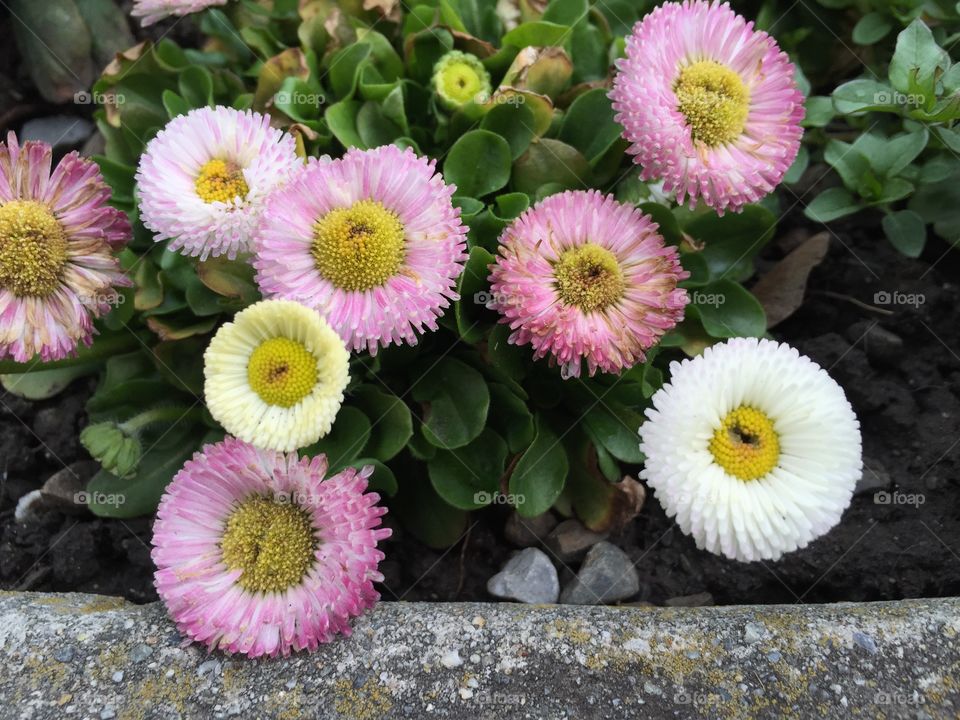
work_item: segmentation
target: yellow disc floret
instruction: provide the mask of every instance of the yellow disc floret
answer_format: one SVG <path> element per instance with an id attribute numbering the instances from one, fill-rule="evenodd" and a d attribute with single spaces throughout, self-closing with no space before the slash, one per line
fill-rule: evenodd
<path id="1" fill-rule="evenodd" d="M 361 291 L 380 286 L 397 272 L 401 266 L 405 255 L 405 229 L 396 213 L 374 200 L 361 200 L 346 208 L 334 209 L 323 216 L 315 225 L 311 251 L 317 268 L 321 275 L 339 288 L 350 291 Z"/>
<path id="2" fill-rule="evenodd" d="M 675 83 L 674 91 L 678 101 L 678 109 L 684 116 L 691 129 L 692 138 L 710 147 L 715 147 L 733 141 L 742 133 L 749 111 L 749 91 L 737 72 L 713 60 L 703 60 L 684 67 Z"/>
<path id="3" fill-rule="evenodd" d="M 719 427 L 715 431 L 709 445 L 709 449 L 717 463 L 729 474 L 745 481 L 761 478 L 768 474 L 777 464 L 780 454 L 779 438 L 769 417 L 759 410 L 747 405 L 742 405 L 727 414 Z"/>
<path id="4" fill-rule="evenodd" d="M 234 163 L 219 159 L 213 159 L 204 164 L 195 182 L 196 192 L 205 203 L 220 202 L 228 203 L 238 197 L 242 199 L 247 196 L 249 189 L 241 169 Z"/>
<path id="5" fill-rule="evenodd" d="M 316 385 L 318 377 L 318 369 L 316 357 L 301 343 L 283 336 L 266 340 L 256 347 L 250 356 L 247 371 L 249 385 L 265 403 L 286 408 L 291 407 L 310 394 Z"/>
<path id="6" fill-rule="evenodd" d="M 313 563 L 317 542 L 309 515 L 304 509 L 293 503 L 283 503 L 267 497 L 253 496 L 242 502 L 228 517 L 220 545 L 224 564 L 231 570 L 243 570 L 236 583 L 246 589 L 255 592 L 279 592 L 300 582 Z"/>
<path id="7" fill-rule="evenodd" d="M 33 296 L 44 297 L 52 293 L 60 285 L 62 272 L 67 260 L 67 236 L 61 224 L 45 204 L 31 200 L 12 200 L 0 206 L 0 286 L 9 290 L 18 296 Z"/>
<path id="8" fill-rule="evenodd" d="M 554 277 L 558 294 L 563 304 L 576 306 L 585 312 L 600 311 L 622 298 L 625 288 L 625 282 L 622 270 L 616 256 L 609 250 L 593 243 L 587 243 L 580 246 L 568 249 L 562 253 L 554 266 Z"/>

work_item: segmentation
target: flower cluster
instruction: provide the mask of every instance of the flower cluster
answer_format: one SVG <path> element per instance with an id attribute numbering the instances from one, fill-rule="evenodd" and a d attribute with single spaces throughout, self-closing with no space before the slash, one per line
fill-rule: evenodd
<path id="1" fill-rule="evenodd" d="M 214 433 L 183 449 L 164 489 L 155 526 L 156 588 L 182 633 L 210 648 L 262 657 L 315 648 L 338 633 L 349 634 L 351 620 L 374 605 L 383 579 L 379 495 L 366 491 L 381 463 L 410 446 L 412 459 L 476 458 L 479 472 L 489 471 L 490 489 L 522 470 L 542 513 L 562 496 L 567 474 L 575 471 L 553 426 L 582 411 L 584 432 L 574 432 L 596 452 L 579 453 L 608 476 L 615 459 L 645 465 L 639 474 L 698 547 L 742 561 L 776 557 L 803 546 L 835 526 L 849 502 L 861 468 L 860 426 L 842 391 L 824 370 L 785 344 L 738 337 L 705 349 L 682 335 L 686 324 L 705 332 L 709 311 L 691 304 L 688 288 L 734 285 L 715 270 L 678 216 L 720 219 L 774 190 L 799 152 L 803 101 L 792 66 L 773 39 L 717 1 L 665 2 L 638 21 L 607 92 L 578 82 L 559 42 L 530 44 L 504 74 L 490 44 L 456 31 L 457 46 L 393 56 L 373 30 L 338 26 L 340 9 L 316 27 L 330 36 L 330 53 L 353 34 L 377 63 L 329 80 L 341 96 L 336 105 L 297 122 L 280 122 L 281 110 L 309 113 L 288 88 L 323 88 L 311 77 L 322 53 L 283 54 L 264 62 L 255 94 L 223 99 L 242 74 L 219 74 L 209 87 L 181 79 L 161 96 L 171 120 L 127 163 L 136 182 L 115 203 L 97 165 L 71 152 L 54 169 L 49 145 L 0 143 L 0 356 L 20 362 L 60 360 L 77 353 L 135 276 L 143 327 L 122 328 L 131 315 L 106 318 L 138 340 L 151 329 L 165 342 L 151 353 L 154 363 L 197 397 L 196 426 Z M 137 433 L 178 409 L 93 424 L 83 441 L 108 472 L 139 481 L 140 456 L 151 452 Z M 337 457 L 339 418 L 366 398 L 381 417 L 356 433 L 384 455 Z M 619 126 L 644 180 L 655 181 L 660 202 L 650 207 L 620 191 L 613 173 L 624 158 Z M 605 104 L 609 130 L 577 150 L 546 134 L 572 138 L 568 122 L 590 101 Z M 227 4 L 227 0 L 134 0 L 133 15 L 146 24 Z M 437 465 L 428 484 L 460 511 L 486 504 L 492 494 L 448 489 Z M 186 381 L 162 358 L 182 338 L 204 368 Z M 388 379 L 410 387 L 387 398 L 363 392 L 361 375 L 399 366 Z M 437 128 L 409 128 L 403 104 L 423 101 Z M 659 352 L 703 351 L 670 367 L 669 381 L 653 366 Z M 405 436 L 375 435 L 380 418 L 406 413 Z M 420 81 L 396 80 L 404 65 L 427 59 Z M 517 437 L 500 438 L 485 421 L 520 427 Z M 457 334 L 439 357 L 418 357 L 451 333 Z M 265 27 L 273 16 L 265 6 L 256 35 L 279 43 Z M 415 440 L 406 394 L 422 409 Z M 515 36 L 555 30 L 555 22 L 517 29 Z M 629 426 L 600 411 L 628 406 Z M 538 480 L 533 470 L 542 458 L 554 473 Z M 498 3 L 505 21 L 516 22 L 511 3 Z M 162 296 L 171 286 L 184 302 Z M 405 135 L 382 137 L 383 126 Z"/>

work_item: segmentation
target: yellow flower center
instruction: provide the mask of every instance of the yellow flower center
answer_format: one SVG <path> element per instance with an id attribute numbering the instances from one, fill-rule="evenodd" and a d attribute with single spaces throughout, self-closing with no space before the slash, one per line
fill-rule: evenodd
<path id="1" fill-rule="evenodd" d="M 311 250 L 317 268 L 321 275 L 338 287 L 350 291 L 361 291 L 380 286 L 399 271 L 405 255 L 405 229 L 396 213 L 387 209 L 379 202 L 372 200 L 360 200 L 350 207 L 334 209 L 323 216 L 314 226 L 314 238 Z"/>
<path id="2" fill-rule="evenodd" d="M 313 563 L 317 542 L 309 515 L 304 509 L 293 503 L 282 503 L 266 497 L 254 496 L 240 503 L 227 519 L 220 545 L 224 564 L 231 570 L 243 570 L 237 582 L 245 589 L 256 592 L 279 592 L 300 582 Z"/>
<path id="3" fill-rule="evenodd" d="M 45 297 L 55 291 L 60 284 L 63 269 L 67 261 L 67 236 L 61 224 L 46 205 L 32 200 L 12 200 L 0 206 L 0 286 L 9 290 L 18 296 L 32 296 Z"/>
<path id="4" fill-rule="evenodd" d="M 279 337 L 265 340 L 254 350 L 249 359 L 247 371 L 249 385 L 266 404 L 288 408 L 298 403 L 312 391 L 318 380 L 318 369 L 316 357 L 307 350 L 303 344 L 287 338 Z"/>
<path id="5" fill-rule="evenodd" d="M 458 105 L 462 105 L 472 100 L 485 89 L 487 85 L 484 78 L 473 64 L 465 61 L 454 61 L 442 68 L 438 79 L 441 95 Z"/>
<path id="6" fill-rule="evenodd" d="M 201 169 L 195 183 L 196 192 L 205 203 L 222 202 L 226 203 L 232 201 L 236 198 L 245 198 L 249 190 L 241 169 L 234 163 L 218 159 L 214 159 L 207 162 Z"/>
<path id="7" fill-rule="evenodd" d="M 709 449 L 717 463 L 729 474 L 745 481 L 761 478 L 769 473 L 777 464 L 780 454 L 779 438 L 769 417 L 755 408 L 746 405 L 742 405 L 727 414 L 719 427 L 715 431 L 709 445 Z"/>
<path id="8" fill-rule="evenodd" d="M 674 91 L 678 101 L 678 110 L 684 115 L 691 130 L 692 138 L 710 147 L 715 147 L 733 141 L 742 133 L 749 112 L 749 91 L 738 74 L 733 70 L 713 60 L 704 60 L 693 63 L 682 70 L 674 86 Z"/>
<path id="9" fill-rule="evenodd" d="M 615 255 L 610 251 L 594 243 L 587 243 L 580 246 L 568 249 L 563 252 L 554 266 L 554 276 L 558 294 L 563 304 L 576 306 L 586 312 L 601 310 L 614 303 L 622 297 L 625 289 L 625 282 L 622 271 Z"/>

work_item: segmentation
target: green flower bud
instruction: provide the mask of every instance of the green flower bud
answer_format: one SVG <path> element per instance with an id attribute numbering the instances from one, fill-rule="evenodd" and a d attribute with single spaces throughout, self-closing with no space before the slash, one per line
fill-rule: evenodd
<path id="1" fill-rule="evenodd" d="M 141 453 L 141 447 L 139 441 L 134 437 L 124 432 L 119 425 L 113 422 L 103 422 L 88 426 L 80 433 L 80 441 L 94 459 L 101 463 L 104 469 L 120 477 L 124 477 L 133 473 L 139 464 Z"/>
<path id="2" fill-rule="evenodd" d="M 490 76 L 476 56 L 459 51 L 450 51 L 435 64 L 432 83 L 442 105 L 449 110 L 458 110 L 471 102 L 484 103 L 491 93 Z"/>

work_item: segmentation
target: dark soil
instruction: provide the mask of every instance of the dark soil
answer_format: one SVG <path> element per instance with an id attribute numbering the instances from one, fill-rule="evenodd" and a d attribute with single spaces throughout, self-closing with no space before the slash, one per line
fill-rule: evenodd
<path id="1" fill-rule="evenodd" d="M 775 562 L 737 563 L 701 551 L 671 523 L 655 500 L 650 497 L 637 519 L 611 540 L 625 549 L 640 570 L 641 592 L 633 600 L 661 604 L 673 597 L 709 592 L 718 604 L 858 601 L 959 595 L 960 587 L 960 492 L 958 477 L 960 434 L 960 329 L 954 321 L 960 290 L 945 279 L 957 274 L 957 254 L 935 240 L 919 260 L 905 259 L 889 246 L 868 216 L 840 227 L 825 261 L 812 272 L 805 304 L 773 333 L 815 359 L 843 385 L 861 421 L 869 487 L 860 491 L 836 528 L 804 549 Z M 83 421 L 83 403 L 91 388 L 87 381 L 77 381 L 64 395 L 42 403 L 27 403 L 9 394 L 0 396 L 0 463 L 3 471 L 0 498 L 0 588 L 54 591 L 73 590 L 122 595 L 138 603 L 155 599 L 149 555 L 150 520 L 115 521 L 45 512 L 37 523 L 17 524 L 12 517 L 16 500 L 66 465 L 87 459 L 76 438 Z M 385 544 L 383 598 L 410 600 L 491 599 L 484 587 L 514 550 L 502 535 L 508 511 L 498 507 L 476 514 L 466 538 L 444 552 L 427 548 L 393 522 L 395 537 Z M 773 262 L 812 230 L 793 214 L 782 225 L 795 227 L 766 250 L 760 266 Z M 878 293 L 917 297 L 916 304 L 884 304 Z M 577 568 L 561 566 L 561 583 Z"/>

